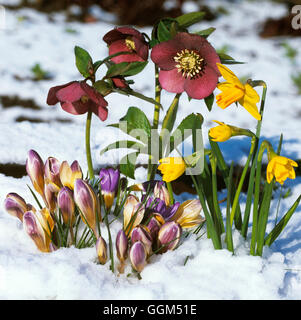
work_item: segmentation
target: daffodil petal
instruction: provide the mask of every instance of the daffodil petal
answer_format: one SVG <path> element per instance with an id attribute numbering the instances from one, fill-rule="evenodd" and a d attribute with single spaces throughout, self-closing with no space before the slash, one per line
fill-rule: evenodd
<path id="1" fill-rule="evenodd" d="M 244 89 L 244 85 L 242 84 L 238 78 L 230 69 L 225 66 L 221 64 L 217 63 L 217 66 L 224 79 L 228 82 L 233 83 L 238 86 L 242 89 Z"/>

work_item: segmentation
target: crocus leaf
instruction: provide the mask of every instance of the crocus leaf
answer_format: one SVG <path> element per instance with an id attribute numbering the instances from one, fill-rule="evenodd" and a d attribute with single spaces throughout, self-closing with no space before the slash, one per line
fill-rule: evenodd
<path id="1" fill-rule="evenodd" d="M 74 50 L 75 56 L 76 61 L 75 61 L 79 72 L 86 78 L 92 75 L 93 75 L 94 71 L 92 58 L 91 57 L 89 53 L 84 49 L 78 46 L 75 46 Z"/>
<path id="2" fill-rule="evenodd" d="M 270 233 L 269 233 L 265 239 L 264 244 L 270 246 L 277 238 L 284 229 L 290 219 L 296 210 L 299 204 L 301 199 L 301 195 L 300 195 L 292 206 L 283 217 L 277 224 Z"/>
<path id="3" fill-rule="evenodd" d="M 101 156 L 108 151 L 111 150 L 124 148 L 125 149 L 133 149 L 139 151 L 140 153 L 144 153 L 145 147 L 144 145 L 140 143 L 135 141 L 125 140 L 120 140 L 122 141 L 117 141 L 115 142 L 110 144 L 106 147 L 100 151 L 100 156 Z"/>
<path id="4" fill-rule="evenodd" d="M 206 38 L 213 33 L 216 29 L 217 28 L 211 27 L 207 29 L 205 29 L 194 33 L 197 34 L 205 38 Z"/>
<path id="5" fill-rule="evenodd" d="M 214 101 L 214 95 L 212 92 L 212 94 L 205 98 L 204 100 L 208 110 L 211 111 L 212 109 L 212 108 Z"/>
<path id="6" fill-rule="evenodd" d="M 142 140 L 137 137 L 137 133 L 139 133 L 139 132 L 143 134 L 147 136 L 145 137 L 151 137 L 151 126 L 148 119 L 147 118 L 143 111 L 136 107 L 130 107 L 127 112 L 125 116 L 121 118 L 119 123 L 108 125 L 110 126 L 118 128 L 128 134 L 139 140 Z"/>
<path id="7" fill-rule="evenodd" d="M 205 12 L 192 12 L 180 16 L 176 18 L 176 20 L 182 28 L 187 28 L 192 25 L 199 22 L 204 18 L 205 14 Z"/>
<path id="8" fill-rule="evenodd" d="M 139 152 L 135 152 L 131 153 L 122 158 L 120 162 L 120 172 L 125 175 L 133 179 L 135 179 L 135 170 L 136 160 L 139 154 Z"/>

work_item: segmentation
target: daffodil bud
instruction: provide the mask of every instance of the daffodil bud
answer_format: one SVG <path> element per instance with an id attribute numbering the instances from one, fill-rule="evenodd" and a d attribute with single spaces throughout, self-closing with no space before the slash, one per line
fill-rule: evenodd
<path id="1" fill-rule="evenodd" d="M 124 218 L 124 229 L 126 233 L 126 235 L 130 235 L 133 228 L 141 223 L 142 220 L 144 216 L 144 211 L 145 211 L 142 205 L 135 196 L 131 195 L 129 195 L 125 203 L 124 208 L 123 214 Z"/>
<path id="2" fill-rule="evenodd" d="M 62 215 L 64 224 L 68 225 L 72 225 L 75 219 L 75 214 L 74 216 L 75 209 L 75 205 L 72 191 L 67 187 L 63 187 L 58 194 L 57 201 L 57 203 Z"/>
<path id="3" fill-rule="evenodd" d="M 25 201 L 22 197 L 15 193 L 8 193 L 4 202 L 4 206 L 7 212 L 13 216 L 17 217 L 22 223 L 23 220 L 23 216 L 25 212 L 29 209 L 28 206 Z"/>
<path id="4" fill-rule="evenodd" d="M 100 180 L 101 190 L 104 200 L 107 209 L 110 209 L 112 207 L 116 192 L 117 192 L 119 180 L 120 178 L 120 174 L 119 170 L 115 170 L 112 168 L 108 168 L 110 169 L 101 169 L 99 174 Z"/>
<path id="5" fill-rule="evenodd" d="M 67 161 L 63 161 L 60 167 L 60 180 L 62 184 L 72 190 L 74 189 L 74 184 L 77 178 L 78 179 L 82 179 L 83 176 L 81 168 L 78 163 L 77 161 L 74 161 L 70 167 Z"/>
<path id="6" fill-rule="evenodd" d="M 123 263 L 126 259 L 128 255 L 128 239 L 123 229 L 122 229 L 117 233 L 116 242 L 116 248 L 117 256 L 120 262 Z"/>
<path id="7" fill-rule="evenodd" d="M 160 229 L 158 235 L 158 247 L 161 248 L 160 251 L 162 253 L 167 251 L 168 250 L 174 250 L 177 246 L 180 240 L 180 238 L 182 234 L 182 230 L 181 226 L 177 223 L 173 221 L 164 224 Z"/>
<path id="8" fill-rule="evenodd" d="M 37 152 L 33 150 L 30 150 L 26 161 L 26 169 L 27 173 L 30 178 L 34 188 L 43 198 L 44 196 L 44 164 L 41 158 Z"/>
<path id="9" fill-rule="evenodd" d="M 202 207 L 199 200 L 195 199 L 191 200 L 188 200 L 182 203 L 175 214 L 172 218 L 172 220 L 176 221 L 183 228 L 191 228 L 196 226 L 206 220 L 200 215 L 202 208 Z"/>
<path id="10" fill-rule="evenodd" d="M 144 244 L 140 241 L 136 241 L 131 247 L 129 255 L 132 267 L 139 273 L 143 270 L 146 264 L 146 260 L 147 254 Z"/>
<path id="11" fill-rule="evenodd" d="M 50 212 L 54 212 L 56 208 L 57 204 L 57 199 L 56 194 L 53 190 L 51 183 L 47 184 L 45 184 L 44 191 L 45 201 L 46 199 L 45 203 L 47 207 L 50 211 Z"/>
<path id="12" fill-rule="evenodd" d="M 98 237 L 97 227 L 96 229 L 97 215 L 100 219 L 100 208 L 98 199 L 93 189 L 88 183 L 81 179 L 76 179 L 74 186 L 74 200 L 76 204 L 79 208 L 82 219 L 93 231 L 96 237 Z"/>
<path id="13" fill-rule="evenodd" d="M 48 158 L 45 163 L 44 174 L 45 179 L 45 183 L 52 185 L 53 185 L 54 189 L 55 190 L 52 191 L 57 192 L 61 186 L 60 175 L 60 163 L 56 158 L 52 157 L 48 157 Z"/>
<path id="14" fill-rule="evenodd" d="M 97 240 L 96 243 L 96 250 L 99 262 L 101 263 L 99 264 L 105 264 L 107 260 L 108 256 L 107 255 L 107 245 L 105 240 L 100 236 Z"/>
<path id="15" fill-rule="evenodd" d="M 152 249 L 152 238 L 150 233 L 146 228 L 141 225 L 137 226 L 132 230 L 131 238 L 131 242 L 134 243 L 138 241 L 140 241 L 144 244 L 148 257 L 151 253 Z"/>

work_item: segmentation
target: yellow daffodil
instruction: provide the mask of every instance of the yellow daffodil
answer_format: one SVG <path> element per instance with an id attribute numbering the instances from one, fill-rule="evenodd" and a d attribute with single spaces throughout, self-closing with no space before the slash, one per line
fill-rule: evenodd
<path id="1" fill-rule="evenodd" d="M 293 179 L 295 179 L 296 176 L 295 171 L 293 167 L 298 167 L 298 164 L 294 161 L 288 158 L 281 156 L 280 156 L 273 154 L 268 164 L 266 173 L 267 175 L 267 182 L 270 183 L 275 176 L 276 181 L 283 185 L 284 181 L 288 178 Z"/>
<path id="2" fill-rule="evenodd" d="M 227 141 L 227 140 L 231 138 L 233 129 L 232 131 L 232 127 L 220 121 L 212 120 L 220 125 L 214 127 L 209 130 L 209 134 L 211 138 L 212 141 L 221 142 Z"/>
<path id="3" fill-rule="evenodd" d="M 179 177 L 185 172 L 186 166 L 184 160 L 180 157 L 166 157 L 168 158 L 163 158 L 158 161 L 161 163 L 158 167 L 158 168 L 161 172 L 163 175 L 162 179 L 166 182 L 170 182 L 177 179 Z"/>
<path id="4" fill-rule="evenodd" d="M 216 101 L 219 107 L 224 109 L 233 103 L 237 102 L 241 105 L 257 120 L 261 120 L 261 116 L 258 111 L 256 104 L 261 99 L 257 93 L 251 85 L 247 83 L 243 84 L 232 71 L 225 66 L 221 64 L 217 63 L 218 68 L 220 72 L 226 81 L 218 84 L 217 88 L 221 90 L 222 92 L 216 96 Z"/>

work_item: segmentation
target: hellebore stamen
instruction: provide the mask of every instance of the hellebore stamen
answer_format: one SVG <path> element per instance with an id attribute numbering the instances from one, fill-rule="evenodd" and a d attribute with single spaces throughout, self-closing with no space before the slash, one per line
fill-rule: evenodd
<path id="1" fill-rule="evenodd" d="M 127 37 L 125 40 L 125 43 L 128 48 L 129 49 L 133 51 L 136 51 L 135 43 L 132 39 L 131 37 Z"/>
<path id="2" fill-rule="evenodd" d="M 191 50 L 186 49 L 179 52 L 178 52 L 174 59 L 177 64 L 176 66 L 178 70 L 178 72 L 182 72 L 183 77 L 187 78 L 188 77 L 194 78 L 197 77 L 204 67 L 204 60 L 200 55 L 195 52 Z"/>

